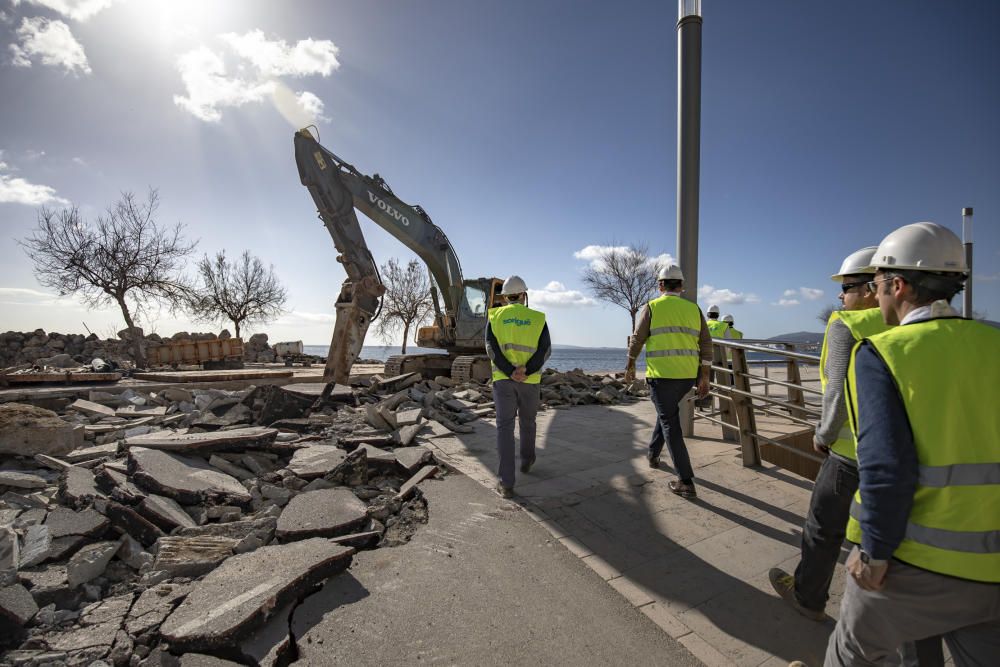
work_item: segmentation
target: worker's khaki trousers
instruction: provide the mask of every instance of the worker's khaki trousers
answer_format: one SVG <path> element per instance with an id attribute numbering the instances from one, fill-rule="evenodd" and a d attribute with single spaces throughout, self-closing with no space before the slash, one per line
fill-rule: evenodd
<path id="1" fill-rule="evenodd" d="M 499 459 L 498 476 L 502 485 L 508 488 L 513 488 L 515 481 L 515 420 L 519 422 L 520 454 L 522 462 L 535 460 L 536 419 L 540 398 L 540 384 L 529 384 L 508 379 L 493 381 L 493 395 L 495 404 L 498 454 Z"/>
<path id="2" fill-rule="evenodd" d="M 893 560 L 889 566 L 884 588 L 878 592 L 865 591 L 848 575 L 838 623 L 826 650 L 825 667 L 886 665 L 898 664 L 897 651 L 902 644 L 942 634 L 957 667 L 1000 665 L 1000 584 L 978 583 L 937 574 Z"/>

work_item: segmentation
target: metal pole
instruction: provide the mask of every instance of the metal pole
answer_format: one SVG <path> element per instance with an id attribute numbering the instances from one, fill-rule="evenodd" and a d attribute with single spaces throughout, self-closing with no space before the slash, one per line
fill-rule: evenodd
<path id="1" fill-rule="evenodd" d="M 972 227 L 973 207 L 967 207 L 962 209 L 963 225 L 962 223 L 963 239 L 968 275 L 964 289 L 963 316 L 967 318 L 973 318 L 973 250 Z"/>
<path id="2" fill-rule="evenodd" d="M 684 273 L 685 283 L 684 298 L 697 303 L 698 275 L 698 241 L 700 145 L 701 79 L 701 35 L 702 31 L 701 0 L 679 0 L 678 22 L 676 28 L 678 35 L 678 62 L 677 199 L 677 241 L 676 248 L 680 267 Z M 693 433 L 694 409 L 692 401 L 682 401 L 680 414 L 683 432 Z"/>

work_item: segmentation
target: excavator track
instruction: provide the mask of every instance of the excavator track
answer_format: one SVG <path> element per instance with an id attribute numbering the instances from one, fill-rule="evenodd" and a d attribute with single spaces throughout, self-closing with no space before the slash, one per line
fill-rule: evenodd
<path id="1" fill-rule="evenodd" d="M 463 355 L 455 358 L 451 368 L 451 375 L 452 379 L 461 382 L 477 381 L 482 382 L 489 380 L 491 376 L 491 370 L 490 361 L 488 357 L 484 355 Z"/>
<path id="2" fill-rule="evenodd" d="M 419 372 L 425 378 L 429 379 L 441 375 L 450 375 L 451 357 L 443 354 L 417 354 L 415 355 L 392 355 L 386 360 L 384 368 L 384 377 L 391 377 L 412 372 Z"/>
<path id="3" fill-rule="evenodd" d="M 400 375 L 403 373 L 402 369 L 407 358 L 407 355 L 392 355 L 386 359 L 384 370 L 384 377 L 392 377 Z"/>

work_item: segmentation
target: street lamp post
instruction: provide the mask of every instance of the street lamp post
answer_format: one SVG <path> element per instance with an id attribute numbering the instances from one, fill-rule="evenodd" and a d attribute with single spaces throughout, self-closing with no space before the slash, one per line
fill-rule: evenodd
<path id="1" fill-rule="evenodd" d="M 972 227 L 973 207 L 967 207 L 962 209 L 962 222 L 963 239 L 968 275 L 964 289 L 963 316 L 967 318 L 973 318 L 973 250 Z"/>

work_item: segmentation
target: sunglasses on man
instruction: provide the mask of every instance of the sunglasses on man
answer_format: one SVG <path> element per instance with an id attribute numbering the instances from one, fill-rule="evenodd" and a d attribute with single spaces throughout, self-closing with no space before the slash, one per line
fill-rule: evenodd
<path id="1" fill-rule="evenodd" d="M 854 283 L 842 283 L 841 288 L 843 294 L 847 294 L 853 289 L 867 285 L 871 284 L 867 282 L 856 282 Z"/>

